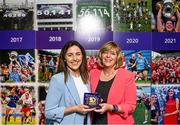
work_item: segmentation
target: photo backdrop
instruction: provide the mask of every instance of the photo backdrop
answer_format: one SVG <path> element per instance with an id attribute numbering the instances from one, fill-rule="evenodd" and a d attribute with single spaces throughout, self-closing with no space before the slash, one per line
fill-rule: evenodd
<path id="1" fill-rule="evenodd" d="M 94 68 L 98 68 L 97 55 L 99 48 L 105 43 L 109 41 L 115 41 L 121 48 L 124 56 L 123 61 L 123 67 L 135 73 L 136 73 L 137 99 L 137 106 L 134 114 L 135 124 L 150 124 L 151 114 L 150 103 L 152 95 L 157 94 L 160 105 L 159 111 L 162 111 L 161 107 L 162 98 L 160 98 L 161 91 L 167 92 L 166 89 L 160 90 L 163 88 L 168 88 L 172 85 L 175 92 L 179 94 L 180 72 L 180 32 L 157 32 L 157 15 L 156 4 L 160 1 L 162 5 L 166 4 L 161 0 L 48 0 L 21 0 L 17 1 L 9 0 L 0 0 L 0 86 L 1 111 L 0 124 L 5 124 L 5 117 L 8 113 L 12 115 L 7 120 L 7 124 L 20 124 L 23 116 L 22 112 L 23 102 L 22 104 L 23 97 L 27 92 L 29 95 L 31 104 L 29 118 L 23 122 L 25 123 L 45 125 L 45 119 L 44 108 L 45 100 L 48 89 L 50 79 L 57 71 L 58 61 L 60 60 L 59 55 L 61 49 L 66 42 L 70 40 L 75 40 L 81 43 L 86 50 L 88 65 L 88 71 Z M 131 67 L 130 61 L 133 56 L 135 61 L 138 57 L 138 53 L 141 53 L 146 63 L 147 79 L 145 80 L 141 73 L 138 73 L 136 67 Z M 9 102 L 14 99 L 16 106 L 14 110 L 7 112 L 7 107 Z M 174 11 L 173 16 L 175 16 L 174 25 L 175 27 L 179 19 Z M 163 118 L 161 113 L 158 117 L 158 122 L 159 124 L 163 123 Z M 17 97 L 12 98 L 11 98 L 14 92 Z M 179 6 L 178 4 L 178 0 L 174 3 Z"/>

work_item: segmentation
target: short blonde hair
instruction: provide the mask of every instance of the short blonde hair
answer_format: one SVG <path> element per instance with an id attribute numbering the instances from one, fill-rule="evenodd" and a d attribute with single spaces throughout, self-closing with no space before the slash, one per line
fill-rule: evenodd
<path id="1" fill-rule="evenodd" d="M 104 67 L 102 60 L 102 55 L 103 53 L 112 49 L 115 49 L 116 51 L 117 57 L 115 69 L 116 69 L 122 66 L 123 62 L 122 59 L 122 55 L 120 47 L 113 41 L 110 41 L 106 43 L 100 48 L 98 55 L 99 59 L 99 63 L 102 68 Z"/>

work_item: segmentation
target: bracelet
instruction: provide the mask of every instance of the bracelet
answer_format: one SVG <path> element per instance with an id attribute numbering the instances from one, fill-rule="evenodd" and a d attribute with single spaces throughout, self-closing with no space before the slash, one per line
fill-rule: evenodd
<path id="1" fill-rule="evenodd" d="M 117 113 L 119 110 L 118 105 L 113 105 L 113 110 L 111 111 Z"/>

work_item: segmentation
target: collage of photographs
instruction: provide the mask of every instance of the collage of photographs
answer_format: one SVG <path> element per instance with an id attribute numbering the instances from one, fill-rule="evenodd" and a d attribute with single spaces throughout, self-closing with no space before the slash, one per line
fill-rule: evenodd
<path id="1" fill-rule="evenodd" d="M 84 47 L 86 55 L 81 63 L 86 65 L 88 74 L 97 69 L 102 69 L 103 57 L 103 53 L 113 56 L 119 52 L 112 52 L 104 49 L 101 56 L 100 50 L 110 41 L 114 41 L 115 45 L 111 49 L 117 45 L 121 56 L 120 60 L 115 60 L 117 64 L 121 62 L 120 69 L 127 70 L 130 74 L 134 74 L 136 87 L 136 108 L 129 111 L 126 113 L 134 118 L 134 124 L 180 124 L 180 48 L 178 47 L 180 44 L 180 0 L 18 0 L 18 2 L 14 0 L 0 0 L 0 93 L 0 124 L 5 125 L 40 125 L 51 124 L 45 113 L 45 109 L 46 99 L 51 96 L 47 96 L 53 77 L 61 71 L 65 72 L 60 65 L 64 62 L 68 63 L 66 59 L 63 59 L 61 54 L 64 52 L 64 48 L 70 40 L 74 40 L 79 42 Z M 48 117 L 57 118 L 57 124 L 80 124 L 74 117 L 81 119 L 79 115 L 72 117 L 75 119 L 70 118 L 72 111 L 66 112 L 67 119 L 63 121 L 60 116 L 63 110 L 57 109 L 57 114 L 49 113 Z M 114 112 L 106 113 L 102 112 L 107 116 L 101 120 L 104 121 L 91 122 L 97 124 L 111 124 L 117 122 L 110 122 L 113 118 Z M 102 102 L 106 104 L 108 100 L 108 94 L 112 94 L 111 87 L 100 91 L 107 91 L 106 97 Z M 73 105 L 70 99 L 64 99 L 61 103 L 64 101 L 65 105 L 69 106 Z M 84 114 L 86 121 L 82 124 L 88 124 L 88 115 Z M 117 105 L 113 105 L 116 114 L 118 109 Z M 30 32 L 34 33 L 34 37 L 28 37 Z M 119 123 L 126 123 L 124 117 Z M 58 95 L 55 93 L 52 97 L 54 98 Z M 112 74 L 103 74 L 108 77 Z M 68 67 L 68 64 L 64 64 L 64 67 Z M 122 94 L 120 87 L 118 92 Z M 112 101 L 112 104 L 116 103 L 118 101 Z M 36 45 L 34 48 L 30 44 Z M 124 74 L 119 74 L 122 78 Z M 96 117 L 97 113 L 92 115 Z M 111 78 L 115 80 L 115 76 Z M 125 34 L 125 37 L 120 35 Z M 117 91 L 115 94 L 118 95 Z"/>

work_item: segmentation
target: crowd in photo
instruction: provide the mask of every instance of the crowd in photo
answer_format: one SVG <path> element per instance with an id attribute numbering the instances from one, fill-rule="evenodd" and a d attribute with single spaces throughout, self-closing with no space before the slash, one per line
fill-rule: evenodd
<path id="1" fill-rule="evenodd" d="M 116 21 L 120 24 L 120 23 L 124 25 L 123 28 L 126 24 L 128 26 L 126 30 L 129 31 L 144 31 L 148 30 L 147 28 L 145 28 L 148 24 L 150 30 L 150 27 L 151 11 L 148 6 L 148 0 L 137 0 L 136 2 L 121 0 L 115 0 L 114 3 L 114 16 Z"/>
<path id="2" fill-rule="evenodd" d="M 0 99 L 1 97 L 2 112 L 2 122 L 6 125 L 7 123 L 7 125 L 11 123 L 14 124 L 20 123 L 23 124 L 27 124 L 32 123 L 35 121 L 33 120 L 36 114 L 35 107 L 36 100 L 35 97 L 35 91 L 33 87 L 21 86 L 22 87 L 14 86 L 1 86 L 1 94 Z"/>
<path id="3" fill-rule="evenodd" d="M 161 84 L 176 83 L 180 83 L 180 57 L 178 56 L 176 57 L 164 57 L 154 58 L 152 61 L 152 83 L 155 84 L 159 84 L 157 83 Z"/>
<path id="4" fill-rule="evenodd" d="M 87 56 L 87 65 L 88 71 L 89 71 L 93 69 L 100 68 L 99 61 L 98 57 L 96 56 Z"/>
<path id="5" fill-rule="evenodd" d="M 30 82 L 34 82 L 35 80 L 35 60 L 30 53 L 27 52 L 26 54 L 18 54 L 17 51 L 11 51 L 9 54 L 9 58 L 5 60 L 1 60 L 0 69 L 0 80 L 2 83 L 7 82 L 13 82 L 17 83 L 21 82 L 23 83 Z"/>

